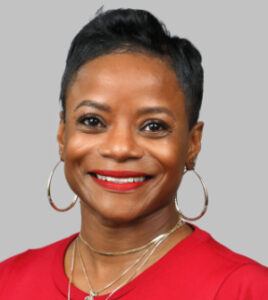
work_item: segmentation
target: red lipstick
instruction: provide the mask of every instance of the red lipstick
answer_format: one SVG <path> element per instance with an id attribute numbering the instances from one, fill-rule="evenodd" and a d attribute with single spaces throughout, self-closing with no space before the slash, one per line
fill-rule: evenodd
<path id="1" fill-rule="evenodd" d="M 91 170 L 90 174 L 95 182 L 104 187 L 110 190 L 119 191 L 127 191 L 135 189 L 147 183 L 152 177 L 147 174 L 141 172 L 127 171 L 104 170 Z M 107 177 L 111 177 L 115 179 L 118 178 L 127 178 L 144 177 L 144 181 L 132 182 L 114 182 L 105 180 L 102 178 L 98 178 L 96 174 Z"/>
<path id="2" fill-rule="evenodd" d="M 136 177 L 147 177 L 150 175 L 140 172 L 129 171 L 107 170 L 93 170 L 89 172 L 91 173 L 95 173 L 103 176 L 107 176 L 119 178 Z"/>

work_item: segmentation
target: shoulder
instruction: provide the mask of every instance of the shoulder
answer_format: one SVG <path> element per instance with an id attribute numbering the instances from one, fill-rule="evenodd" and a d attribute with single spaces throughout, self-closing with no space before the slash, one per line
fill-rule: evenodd
<path id="1" fill-rule="evenodd" d="M 260 265 L 259 263 L 250 258 L 246 256 L 233 251 L 216 240 L 208 233 L 202 230 L 195 226 L 196 236 L 202 237 L 202 239 L 198 246 L 198 258 L 203 258 L 203 263 L 210 265 L 217 265 L 217 267 L 222 266 L 226 268 L 226 270 L 233 270 L 241 266 L 246 265 Z"/>
<path id="2" fill-rule="evenodd" d="M 244 264 L 235 269 L 227 275 L 219 288 L 216 298 L 217 300 L 230 299 L 230 300 L 235 299 L 268 300 L 268 268 L 261 265 L 255 262 Z"/>
<path id="3" fill-rule="evenodd" d="M 189 294 L 193 293 L 192 285 L 198 287 L 199 299 L 205 298 L 209 299 L 208 294 L 215 300 L 236 300 L 241 299 L 264 300 L 268 300 L 268 269 L 250 258 L 235 252 L 218 242 L 208 233 L 193 225 L 195 230 L 192 234 L 176 246 L 169 261 L 169 270 L 173 270 L 175 274 L 178 272 L 178 267 L 185 277 L 190 279 L 185 282 L 184 280 L 182 288 L 189 289 Z M 243 290 L 245 294 L 254 295 L 252 298 L 248 297 L 240 298 L 240 290 Z M 264 294 L 264 298 L 260 297 Z"/>
<path id="4" fill-rule="evenodd" d="M 203 263 L 203 267 L 206 267 L 211 274 L 214 274 L 212 281 L 217 283 L 215 287 L 217 287 L 217 295 L 215 299 L 220 300 L 226 299 L 230 300 L 237 299 L 265 300 L 268 299 L 268 268 L 248 257 L 235 252 L 218 242 L 207 233 L 197 228 L 197 232 L 200 232 L 200 235 L 207 235 L 207 240 L 206 238 L 202 244 L 201 242 L 198 251 L 200 253 L 199 260 L 202 256 Z"/>
<path id="5" fill-rule="evenodd" d="M 57 253 L 63 252 L 69 243 L 77 235 L 75 234 L 69 237 L 68 237 L 56 242 L 38 249 L 31 249 L 24 252 L 11 257 L 0 263 L 0 283 L 4 282 L 4 280 L 9 281 L 15 280 L 15 279 L 26 275 L 31 274 L 31 276 L 36 273 L 40 272 L 40 269 L 45 270 L 49 268 L 54 258 Z"/>

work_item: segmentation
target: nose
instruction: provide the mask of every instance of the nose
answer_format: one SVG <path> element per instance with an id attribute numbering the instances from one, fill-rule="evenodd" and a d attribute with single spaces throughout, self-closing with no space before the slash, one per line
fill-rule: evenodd
<path id="1" fill-rule="evenodd" d="M 107 158 L 111 158 L 119 162 L 122 162 L 131 159 L 138 159 L 142 157 L 144 152 L 141 146 L 137 144 L 137 139 L 135 136 L 135 134 L 131 128 L 126 128 L 126 126 L 120 125 L 122 126 L 117 126 L 109 130 L 104 134 L 105 136 L 103 141 L 99 148 L 99 152 L 102 156 Z"/>

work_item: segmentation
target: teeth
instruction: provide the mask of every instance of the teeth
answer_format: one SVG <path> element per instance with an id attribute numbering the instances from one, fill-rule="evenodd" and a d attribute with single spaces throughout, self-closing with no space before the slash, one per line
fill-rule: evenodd
<path id="1" fill-rule="evenodd" d="M 99 179 L 110 182 L 119 183 L 126 183 L 141 182 L 145 180 L 147 178 L 145 177 L 136 177 L 122 178 L 118 178 L 106 176 L 101 176 L 103 175 L 96 174 L 96 177 Z"/>

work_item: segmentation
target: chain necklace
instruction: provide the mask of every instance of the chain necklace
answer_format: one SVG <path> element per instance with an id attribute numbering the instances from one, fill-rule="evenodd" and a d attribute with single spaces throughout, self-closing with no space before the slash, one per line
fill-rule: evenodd
<path id="1" fill-rule="evenodd" d="M 86 278 L 88 283 L 89 289 L 89 296 L 86 297 L 85 300 L 94 300 L 94 296 L 100 295 L 99 294 L 99 293 L 107 289 L 113 285 L 126 275 L 127 273 L 137 265 L 139 264 L 149 251 L 151 249 L 146 249 L 142 254 L 141 256 L 137 258 L 134 262 L 115 279 L 106 285 L 104 287 L 97 290 L 93 290 L 93 289 L 87 274 L 84 261 L 81 255 L 80 248 L 78 244 L 78 250 L 80 262 L 84 275 Z"/>
<path id="2" fill-rule="evenodd" d="M 138 252 L 147 248 L 148 248 L 167 235 L 171 234 L 173 232 L 177 229 L 178 224 L 181 222 L 181 218 L 179 218 L 179 220 L 173 228 L 172 228 L 167 232 L 159 235 L 147 243 L 139 247 L 127 250 L 115 252 L 109 252 L 98 250 L 88 243 L 83 237 L 81 233 L 78 236 L 83 243 L 92 251 L 95 253 L 106 256 L 118 256 L 130 254 L 137 252 Z"/>
<path id="3" fill-rule="evenodd" d="M 169 232 L 162 234 L 155 238 L 153 243 L 149 242 L 151 244 L 147 248 L 138 259 L 125 270 L 120 274 L 120 276 L 115 279 L 104 287 L 98 290 L 93 290 L 88 277 L 83 259 L 81 255 L 80 248 L 78 244 L 78 236 L 75 242 L 72 256 L 71 273 L 68 288 L 68 300 L 70 300 L 70 296 L 71 286 L 73 274 L 75 259 L 76 249 L 78 246 L 78 252 L 82 269 L 85 277 L 86 277 L 89 287 L 90 292 L 88 296 L 86 296 L 84 300 L 94 300 L 94 297 L 98 295 L 101 292 L 107 289 L 113 285 L 118 281 L 124 277 L 131 269 L 138 265 L 138 266 L 126 280 L 111 292 L 105 300 L 107 300 L 117 291 L 122 287 L 132 280 L 140 269 L 146 264 L 158 247 L 165 239 L 167 239 L 170 234 L 184 225 L 184 222 L 180 219 L 177 223 Z M 151 251 L 149 252 L 151 245 L 152 247 Z M 140 266 L 138 264 L 141 262 Z M 146 254 L 148 254 L 147 256 L 146 258 Z"/>
<path id="4" fill-rule="evenodd" d="M 71 286 L 73 279 L 73 273 L 75 261 L 76 247 L 77 242 L 78 238 L 75 239 L 77 240 L 75 240 L 73 249 L 72 254 L 71 272 L 70 277 L 68 284 L 68 294 L 67 299 L 70 300 L 71 298 L 70 299 Z"/>
<path id="5" fill-rule="evenodd" d="M 103 291 L 111 286 L 117 282 L 141 261 L 146 255 L 149 251 L 151 249 L 146 249 L 140 257 L 131 265 L 123 272 L 120 275 L 120 276 L 108 284 L 104 287 L 98 290 L 93 290 L 86 272 L 85 266 L 81 255 L 80 250 L 78 243 L 78 238 L 77 236 L 74 246 L 72 256 L 71 273 L 68 286 L 68 295 L 67 299 L 70 300 L 71 289 L 71 285 L 73 277 L 74 265 L 75 264 L 76 248 L 78 248 L 78 252 L 82 269 L 85 277 L 86 277 L 89 287 L 90 291 L 89 295 L 84 298 L 84 300 L 94 300 L 94 297 L 98 295 L 101 291 Z M 125 282 L 109 294 L 109 295 L 105 300 L 109 299 L 117 290 L 127 283 L 126 280 Z M 155 251 L 151 251 L 151 253 L 149 254 L 144 262 L 141 266 L 143 266 L 148 260 L 153 253 Z M 154 245 L 153 250 L 161 243 L 164 239 L 159 241 Z M 133 278 L 136 273 L 140 268 L 137 268 L 135 272 L 134 273 Z M 128 280 L 129 281 L 132 279 Z"/>
<path id="6" fill-rule="evenodd" d="M 131 281 L 135 276 L 140 269 L 146 264 L 158 247 L 167 237 L 165 237 L 163 238 L 157 242 L 156 243 L 149 254 L 146 258 L 142 263 L 141 265 L 137 267 L 137 268 L 124 282 L 111 292 L 105 300 L 107 300 L 116 292 L 122 287 Z M 94 300 L 94 298 L 92 299 Z"/>

